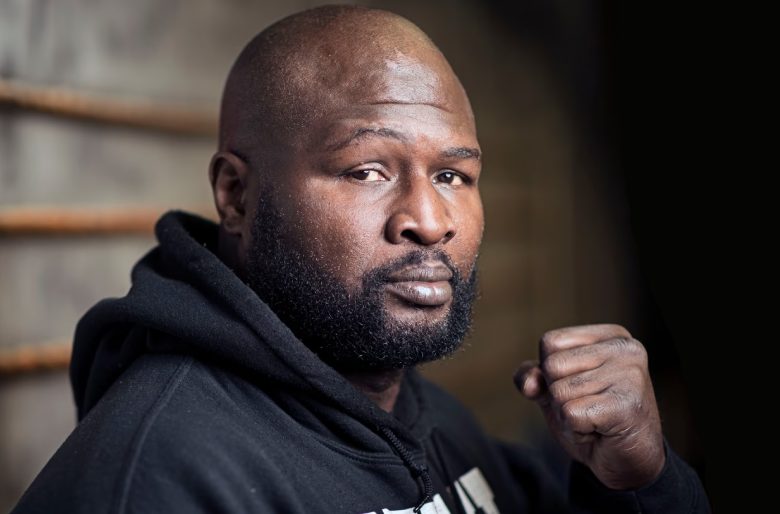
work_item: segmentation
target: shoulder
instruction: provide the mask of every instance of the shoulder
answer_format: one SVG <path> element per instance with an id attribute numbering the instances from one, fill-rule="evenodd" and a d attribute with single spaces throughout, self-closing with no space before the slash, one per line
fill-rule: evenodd
<path id="1" fill-rule="evenodd" d="M 196 489 L 206 498 L 213 487 L 207 478 L 210 470 L 230 467 L 231 463 L 223 462 L 228 454 L 241 455 L 249 439 L 262 432 L 262 417 L 250 414 L 247 410 L 263 408 L 264 395 L 259 388 L 251 387 L 237 376 L 190 356 L 150 354 L 141 357 L 122 374 L 61 446 L 30 487 L 18 506 L 18 512 L 46 512 L 55 500 L 65 511 L 157 512 L 169 502 L 172 507 L 198 496 L 190 493 Z M 154 500 L 156 505 L 135 505 Z M 247 403 L 255 400 L 255 405 L 247 409 Z"/>
<path id="2" fill-rule="evenodd" d="M 193 359 L 184 357 L 158 356 L 158 358 L 140 357 L 116 380 L 103 397 L 75 428 L 35 479 L 20 501 L 15 512 L 48 512 L 54 503 L 64 511 L 80 512 L 101 511 L 120 511 L 116 503 L 121 495 L 124 480 L 134 472 L 132 464 L 156 413 L 190 367 Z"/>

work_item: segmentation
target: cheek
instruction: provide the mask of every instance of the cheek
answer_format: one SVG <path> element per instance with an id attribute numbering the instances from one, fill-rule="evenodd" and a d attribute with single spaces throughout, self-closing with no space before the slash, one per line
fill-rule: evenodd
<path id="1" fill-rule="evenodd" d="M 321 267 L 352 289 L 360 286 L 363 274 L 371 269 L 376 253 L 381 246 L 383 219 L 380 208 L 366 209 L 356 204 L 352 198 L 335 195 L 319 195 L 314 199 L 301 198 L 296 210 L 302 230 L 298 231 L 297 238 L 310 256 Z M 330 198 L 326 202 L 323 198 Z"/>

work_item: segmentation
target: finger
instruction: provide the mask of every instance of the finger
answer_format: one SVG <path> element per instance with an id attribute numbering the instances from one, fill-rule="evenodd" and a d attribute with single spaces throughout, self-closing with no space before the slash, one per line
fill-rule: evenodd
<path id="1" fill-rule="evenodd" d="M 548 356 L 559 351 L 580 346 L 592 344 L 602 340 L 620 337 L 631 338 L 631 334 L 623 326 L 615 324 L 591 324 L 559 328 L 548 331 L 542 336 L 539 342 L 539 348 L 540 358 L 543 360 Z"/>
<path id="2" fill-rule="evenodd" d="M 524 361 L 515 373 L 513 378 L 515 385 L 520 392 L 529 399 L 534 400 L 545 391 L 546 387 L 542 373 L 538 365 L 538 361 Z"/>
<path id="3" fill-rule="evenodd" d="M 614 373 L 601 367 L 599 368 L 571 375 L 553 382 L 548 385 L 548 389 L 551 399 L 555 404 L 560 406 L 572 400 L 587 396 L 600 394 L 608 389 L 612 385 L 614 377 Z"/>
<path id="4" fill-rule="evenodd" d="M 646 353 L 642 344 L 635 339 L 631 338 L 618 337 L 601 341 L 590 345 L 571 348 L 557 352 L 542 360 L 541 368 L 548 383 L 552 383 L 565 377 L 582 372 L 599 368 L 612 359 L 620 356 L 623 364 L 634 363 L 643 364 L 646 360 Z"/>
<path id="5" fill-rule="evenodd" d="M 578 398 L 567 402 L 560 407 L 559 415 L 564 428 L 578 434 L 588 434 L 595 433 L 609 435 L 622 419 L 621 415 L 622 408 L 619 396 L 611 394 L 608 390 L 602 393 Z"/>

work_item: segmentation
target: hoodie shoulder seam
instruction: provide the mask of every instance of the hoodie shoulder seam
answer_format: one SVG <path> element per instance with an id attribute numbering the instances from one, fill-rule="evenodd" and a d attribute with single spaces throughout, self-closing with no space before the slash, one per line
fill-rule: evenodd
<path id="1" fill-rule="evenodd" d="M 194 358 L 190 356 L 180 363 L 170 377 L 158 397 L 148 411 L 143 422 L 134 435 L 126 465 L 126 471 L 118 487 L 118 493 L 116 497 L 116 512 L 121 514 L 126 511 L 128 495 L 140 455 L 146 439 L 159 414 L 163 409 L 191 367 Z"/>

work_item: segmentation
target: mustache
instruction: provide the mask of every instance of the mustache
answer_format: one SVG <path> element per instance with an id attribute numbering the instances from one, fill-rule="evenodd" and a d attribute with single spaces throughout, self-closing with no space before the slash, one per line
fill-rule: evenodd
<path id="1" fill-rule="evenodd" d="M 364 277 L 363 282 L 364 287 L 376 285 L 391 281 L 390 278 L 393 274 L 413 265 L 435 262 L 442 264 L 448 268 L 453 275 L 448 282 L 455 283 L 461 280 L 461 275 L 448 254 L 441 249 L 431 250 L 426 250 L 418 249 L 410 252 L 386 264 L 372 270 Z"/>

